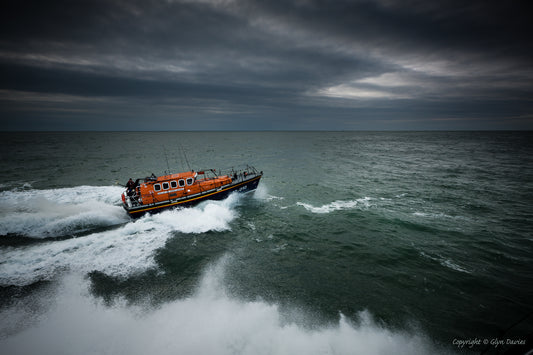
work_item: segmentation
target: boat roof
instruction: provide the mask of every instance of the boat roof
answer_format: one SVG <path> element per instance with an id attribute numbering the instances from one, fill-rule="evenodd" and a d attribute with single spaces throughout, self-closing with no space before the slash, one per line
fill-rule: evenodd
<path id="1" fill-rule="evenodd" d="M 195 177 L 197 173 L 193 170 L 193 171 L 184 172 L 167 175 L 159 176 L 157 177 L 156 181 L 164 181 L 176 179 L 183 179 L 191 177 Z"/>

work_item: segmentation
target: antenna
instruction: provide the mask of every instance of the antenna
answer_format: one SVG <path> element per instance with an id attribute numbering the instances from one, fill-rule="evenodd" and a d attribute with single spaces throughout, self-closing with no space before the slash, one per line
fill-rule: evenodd
<path id="1" fill-rule="evenodd" d="M 170 174 L 170 169 L 169 165 L 168 158 L 166 150 L 166 148 L 164 145 L 164 153 L 167 165 L 167 168 L 166 175 Z"/>
<path id="2" fill-rule="evenodd" d="M 180 142 L 180 149 L 182 153 L 186 163 L 189 170 L 190 171 L 192 170 L 189 162 L 185 151 L 183 147 Z"/>

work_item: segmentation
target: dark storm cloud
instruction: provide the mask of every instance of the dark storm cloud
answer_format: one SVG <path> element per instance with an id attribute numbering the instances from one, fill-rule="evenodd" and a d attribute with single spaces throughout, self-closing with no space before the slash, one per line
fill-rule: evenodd
<path id="1" fill-rule="evenodd" d="M 532 30 L 525 6 L 521 2 L 397 1 L 384 0 L 366 1 L 138 1 L 21 1 L 3 5 L 0 17 L 0 112 L 5 129 L 121 129 L 128 122 L 134 122 L 136 129 L 475 129 L 533 128 L 532 71 L 533 55 L 528 35 Z"/>

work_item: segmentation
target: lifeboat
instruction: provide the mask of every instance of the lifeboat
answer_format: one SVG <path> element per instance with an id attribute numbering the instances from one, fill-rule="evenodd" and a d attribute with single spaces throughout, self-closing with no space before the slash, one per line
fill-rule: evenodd
<path id="1" fill-rule="evenodd" d="M 187 172 L 158 176 L 153 175 L 142 179 L 137 179 L 128 183 L 127 188 L 122 194 L 122 204 L 127 213 L 133 218 L 137 218 L 147 213 L 154 213 L 171 208 L 180 207 L 188 207 L 206 200 L 220 200 L 226 198 L 232 191 L 245 192 L 256 189 L 264 172 L 259 172 L 253 167 L 247 165 L 244 169 L 232 169 L 225 173 L 213 169 L 197 171 L 192 170 Z"/>

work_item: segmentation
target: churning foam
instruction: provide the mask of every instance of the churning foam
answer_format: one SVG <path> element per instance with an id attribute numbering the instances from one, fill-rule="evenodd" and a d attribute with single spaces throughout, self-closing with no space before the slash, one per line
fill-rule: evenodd
<path id="1" fill-rule="evenodd" d="M 360 199 L 354 200 L 350 200 L 346 201 L 338 200 L 318 207 L 305 203 L 301 202 L 297 202 L 297 205 L 301 206 L 313 213 L 322 214 L 328 213 L 339 210 L 358 208 L 360 207 L 367 208 L 370 206 L 369 201 L 372 199 L 369 197 L 365 197 Z"/>
<path id="2" fill-rule="evenodd" d="M 228 354 L 307 354 L 432 354 L 440 352 L 425 336 L 407 332 L 391 331 L 376 324 L 368 312 L 362 312 L 355 322 L 342 315 L 337 324 L 307 328 L 287 320 L 277 305 L 258 301 L 244 301 L 228 295 L 223 285 L 226 257 L 220 262 L 207 269 L 195 294 L 189 298 L 172 301 L 155 309 L 128 305 L 124 302 L 116 302 L 114 306 L 105 306 L 90 296 L 88 280 L 75 276 L 65 277 L 55 295 L 54 305 L 30 325 L 6 335 L 10 314 L 15 314 L 17 306 L 1 313 L 0 324 L 0 347 L 8 354 L 69 354 L 73 353 L 110 354 Z"/>
<path id="3" fill-rule="evenodd" d="M 146 219 L 169 226 L 174 230 L 186 233 L 203 233 L 209 231 L 222 231 L 231 229 L 229 223 L 239 215 L 234 208 L 239 202 L 241 195 L 237 193 L 232 193 L 225 199 L 221 201 L 206 201 L 193 208 L 186 208 L 171 210 L 150 216 Z"/>
<path id="4" fill-rule="evenodd" d="M 82 237 L 60 240 L 55 240 L 14 248 L 5 248 L 2 252 L 2 263 L 0 263 L 0 285 L 27 285 L 39 280 L 49 280 L 54 278 L 57 273 L 68 270 L 84 274 L 96 270 L 110 275 L 123 277 L 157 267 L 154 258 L 155 251 L 163 246 L 169 237 L 173 236 L 175 231 L 187 233 L 201 233 L 209 231 L 222 231 L 230 229 L 230 222 L 238 216 L 234 208 L 238 202 L 239 194 L 232 194 L 224 201 L 206 201 L 193 208 L 171 210 L 153 215 L 147 215 L 137 220 L 129 222 L 107 230 L 86 235 Z"/>
<path id="5" fill-rule="evenodd" d="M 80 187 L 40 190 L 20 190 L 4 191 L 0 193 L 0 235 L 13 234 L 35 238 L 44 238 L 71 235 L 98 226 L 109 226 L 126 222 L 128 218 L 121 207 L 117 204 L 123 189 L 115 186 L 96 187 L 92 186 L 78 186 Z"/>

